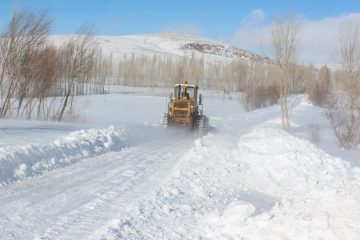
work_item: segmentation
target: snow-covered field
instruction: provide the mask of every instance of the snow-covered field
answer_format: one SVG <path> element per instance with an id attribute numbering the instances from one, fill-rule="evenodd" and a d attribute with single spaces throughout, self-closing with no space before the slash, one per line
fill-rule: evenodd
<path id="1" fill-rule="evenodd" d="M 360 151 L 346 151 L 339 148 L 321 109 L 310 105 L 305 96 L 294 96 L 291 113 L 292 127 L 291 133 L 283 132 L 279 122 L 279 107 L 275 106 L 251 112 L 244 112 L 237 97 L 204 92 L 204 109 L 214 129 L 201 140 L 188 131 L 158 127 L 159 114 L 165 110 L 167 98 L 146 96 L 131 93 L 115 92 L 107 95 L 79 97 L 76 105 L 80 116 L 76 122 L 61 123 L 11 120 L 0 120 L 0 239 L 318 239 L 360 239 Z"/>

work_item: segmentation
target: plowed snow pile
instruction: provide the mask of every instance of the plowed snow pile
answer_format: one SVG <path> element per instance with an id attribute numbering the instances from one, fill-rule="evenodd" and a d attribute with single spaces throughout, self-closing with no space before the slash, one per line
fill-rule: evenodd
<path id="1" fill-rule="evenodd" d="M 266 123 L 248 134 L 241 137 L 237 146 L 228 139 L 209 135 L 201 141 L 197 140 L 196 145 L 179 164 L 179 168 L 174 172 L 168 182 L 162 185 L 154 195 L 134 209 L 133 214 L 116 221 L 104 237 L 108 239 L 355 239 L 360 235 L 360 168 L 352 168 L 347 162 L 329 155 L 307 141 L 295 137 L 283 131 L 276 124 Z"/>
<path id="2" fill-rule="evenodd" d="M 122 149 L 126 144 L 126 140 L 124 130 L 120 129 L 115 129 L 113 126 L 106 129 L 92 129 L 76 131 L 64 137 L 60 137 L 53 142 L 48 144 L 38 145 L 30 145 L 0 148 L 0 184 L 5 185 L 14 181 L 29 177 L 38 175 L 51 170 L 67 166 L 91 157 L 93 157 L 110 151 Z"/>

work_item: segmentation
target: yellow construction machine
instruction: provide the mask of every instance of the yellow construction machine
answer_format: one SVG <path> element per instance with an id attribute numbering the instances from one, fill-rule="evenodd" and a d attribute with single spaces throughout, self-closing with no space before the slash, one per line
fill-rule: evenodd
<path id="1" fill-rule="evenodd" d="M 175 126 L 179 126 L 188 128 L 194 130 L 198 130 L 199 137 L 201 137 L 206 133 L 208 120 L 206 116 L 203 113 L 202 96 L 200 93 L 198 96 L 198 91 L 199 87 L 194 84 L 182 83 L 184 84 L 175 84 L 174 88 L 173 93 L 170 94 L 170 100 L 168 104 L 168 112 L 161 115 L 160 121 L 161 125 L 170 127 Z"/>

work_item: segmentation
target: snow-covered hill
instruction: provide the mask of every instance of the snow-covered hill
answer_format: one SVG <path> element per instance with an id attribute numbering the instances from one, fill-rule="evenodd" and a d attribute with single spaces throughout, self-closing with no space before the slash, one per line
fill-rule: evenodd
<path id="1" fill-rule="evenodd" d="M 198 36 L 193 36 L 175 33 L 157 33 L 159 34 L 139 35 L 117 36 L 95 36 L 98 45 L 104 54 L 109 55 L 111 54 L 115 57 L 131 56 L 133 54 L 137 56 L 145 55 L 150 56 L 157 55 L 174 57 L 185 56 L 191 57 L 194 53 L 194 57 L 202 58 L 206 61 L 230 61 L 234 59 L 241 59 L 247 61 L 256 61 L 271 62 L 270 58 L 263 56 L 217 41 Z M 71 38 L 71 35 L 60 35 L 56 36 L 51 36 L 49 40 L 57 45 L 65 44 L 64 43 Z"/>

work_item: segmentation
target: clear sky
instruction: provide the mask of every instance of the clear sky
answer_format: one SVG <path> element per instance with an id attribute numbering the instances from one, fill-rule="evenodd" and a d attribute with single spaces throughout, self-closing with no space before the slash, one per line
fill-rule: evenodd
<path id="1" fill-rule="evenodd" d="M 339 18 L 354 13 L 360 13 L 360 0 L 298 0 L 294 1 L 274 0 L 270 1 L 230 0 L 103 0 L 0 0 L 0 28 L 2 29 L 12 13 L 14 6 L 18 9 L 41 10 L 48 10 L 50 17 L 53 18 L 52 34 L 66 34 L 75 32 L 83 23 L 93 24 L 96 33 L 102 35 L 120 35 L 144 33 L 153 33 L 165 31 L 182 32 L 201 35 L 211 38 L 228 42 L 254 50 L 255 46 L 251 46 L 251 42 L 241 41 L 244 37 L 242 31 L 247 28 L 246 34 L 250 34 L 249 30 L 261 29 L 279 15 L 289 12 L 295 12 L 303 17 L 307 22 L 318 23 L 330 18 Z M 252 42 L 260 43 L 256 40 Z"/>

